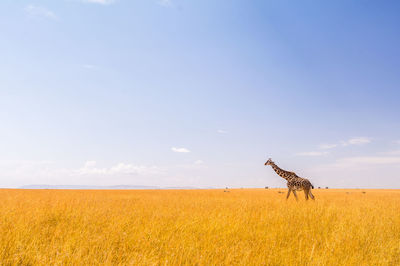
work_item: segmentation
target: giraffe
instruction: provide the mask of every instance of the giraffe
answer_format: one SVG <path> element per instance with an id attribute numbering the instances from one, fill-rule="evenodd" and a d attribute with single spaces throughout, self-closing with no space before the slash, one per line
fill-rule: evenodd
<path id="1" fill-rule="evenodd" d="M 280 168 L 269 158 L 265 164 L 263 165 L 270 165 L 277 174 L 283 178 L 287 180 L 288 192 L 286 198 L 287 200 L 289 197 L 292 191 L 295 197 L 297 201 L 298 200 L 297 196 L 296 191 L 299 191 L 304 190 L 306 200 L 308 200 L 309 195 L 314 201 L 314 196 L 311 191 L 314 187 L 308 179 L 302 178 L 296 175 L 294 172 L 286 171 Z"/>

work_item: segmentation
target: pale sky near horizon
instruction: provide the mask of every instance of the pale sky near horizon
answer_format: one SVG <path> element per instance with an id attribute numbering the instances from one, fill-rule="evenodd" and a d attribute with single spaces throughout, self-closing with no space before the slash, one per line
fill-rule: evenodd
<path id="1" fill-rule="evenodd" d="M 364 188 L 400 188 L 400 15 L 400 1 L 194 1 L 172 0 L 153 1 L 103 0 L 7 1 L 0 2 L 0 187 L 17 187 L 30 184 L 69 185 L 137 185 L 215 187 L 285 187 L 285 182 L 263 163 L 270 157 L 282 168 L 307 178 L 317 187 Z"/>

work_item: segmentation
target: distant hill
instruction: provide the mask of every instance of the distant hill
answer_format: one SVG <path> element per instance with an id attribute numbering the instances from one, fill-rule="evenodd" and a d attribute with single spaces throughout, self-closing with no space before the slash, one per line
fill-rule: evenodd
<path id="1" fill-rule="evenodd" d="M 104 186 L 82 185 L 54 185 L 38 184 L 35 184 L 31 185 L 27 185 L 19 187 L 21 189 L 80 189 L 84 190 L 89 189 L 100 190 L 104 189 L 113 190 L 120 190 L 141 189 L 198 189 L 200 188 L 192 187 L 167 187 L 149 186 L 127 185 Z"/>

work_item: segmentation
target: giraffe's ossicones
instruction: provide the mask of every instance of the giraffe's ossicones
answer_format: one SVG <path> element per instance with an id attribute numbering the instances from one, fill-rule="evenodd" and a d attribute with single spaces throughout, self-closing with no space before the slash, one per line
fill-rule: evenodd
<path id="1" fill-rule="evenodd" d="M 269 158 L 265 164 L 263 165 L 270 165 L 277 174 L 286 180 L 287 180 L 288 192 L 286 199 L 287 198 L 289 197 L 292 191 L 294 195 L 297 200 L 297 196 L 296 191 L 299 191 L 304 190 L 306 200 L 308 200 L 309 195 L 314 201 L 314 196 L 311 191 L 314 187 L 308 179 L 302 178 L 298 176 L 293 172 L 287 171 L 280 168 Z"/>

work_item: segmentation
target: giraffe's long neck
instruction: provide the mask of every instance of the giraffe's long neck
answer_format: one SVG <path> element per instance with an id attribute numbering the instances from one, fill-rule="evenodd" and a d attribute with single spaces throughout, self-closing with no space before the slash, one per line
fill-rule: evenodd
<path id="1" fill-rule="evenodd" d="M 273 168 L 273 169 L 278 175 L 286 180 L 290 177 L 289 172 L 284 170 L 280 168 L 274 163 L 270 166 Z"/>

